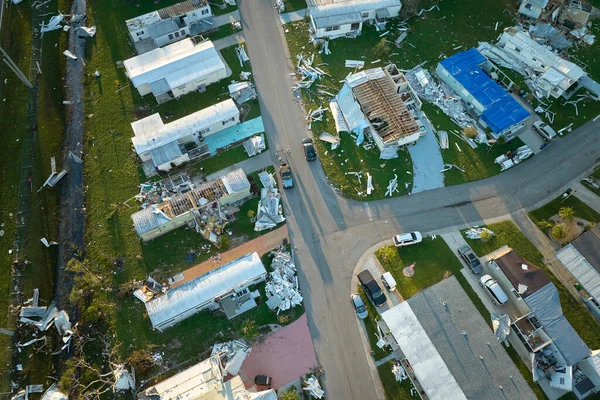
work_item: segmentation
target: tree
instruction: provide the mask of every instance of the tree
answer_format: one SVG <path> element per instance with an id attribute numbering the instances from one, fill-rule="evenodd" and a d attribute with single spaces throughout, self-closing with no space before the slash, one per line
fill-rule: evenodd
<path id="1" fill-rule="evenodd" d="M 278 394 L 278 396 L 279 400 L 300 400 L 300 396 L 298 395 L 297 390 L 295 386 L 292 386 L 287 390 L 283 392 Z"/>
<path id="2" fill-rule="evenodd" d="M 252 220 L 255 216 L 256 215 L 255 211 L 251 209 L 252 210 L 248 210 L 247 215 L 250 220 Z"/>
<path id="3" fill-rule="evenodd" d="M 374 48 L 373 52 L 374 56 L 378 58 L 382 58 L 388 55 L 391 51 L 391 47 L 388 41 L 384 38 L 382 38 L 377 44 Z"/>
<path id="4" fill-rule="evenodd" d="M 574 211 L 572 207 L 566 207 L 566 206 L 560 208 L 558 214 L 561 219 L 567 221 L 572 221 L 574 217 Z"/>
<path id="5" fill-rule="evenodd" d="M 258 335 L 258 331 L 255 320 L 246 320 L 242 325 L 241 330 L 242 334 L 250 341 L 253 341 Z"/>
<path id="6" fill-rule="evenodd" d="M 553 237 L 558 240 L 562 240 L 566 238 L 568 234 L 568 229 L 565 224 L 556 224 L 552 229 L 551 233 L 552 237 Z"/>
<path id="7" fill-rule="evenodd" d="M 492 239 L 493 235 L 492 234 L 489 230 L 485 229 L 481 231 L 480 236 L 481 240 L 485 242 L 486 242 Z"/>
<path id="8" fill-rule="evenodd" d="M 547 220 L 541 220 L 536 223 L 536 224 L 541 230 L 545 231 L 552 228 L 555 225 Z"/>

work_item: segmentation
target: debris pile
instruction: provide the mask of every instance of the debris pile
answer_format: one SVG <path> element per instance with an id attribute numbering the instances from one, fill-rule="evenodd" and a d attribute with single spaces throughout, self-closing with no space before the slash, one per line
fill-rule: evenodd
<path id="1" fill-rule="evenodd" d="M 44 187 L 46 186 L 53 187 L 67 174 L 67 170 L 63 169 L 60 173 L 57 173 L 56 164 L 56 159 L 55 157 L 51 157 L 51 173 L 47 180 L 45 182 L 43 186 Z"/>
<path id="2" fill-rule="evenodd" d="M 246 357 L 250 354 L 251 348 L 241 341 L 234 340 L 224 343 L 218 343 L 213 346 L 211 356 L 219 355 L 225 372 L 234 376 L 238 374 Z"/>
<path id="3" fill-rule="evenodd" d="M 134 281 L 133 283 L 137 288 L 133 293 L 134 297 L 140 300 L 144 304 L 149 301 L 155 296 L 159 294 L 163 291 L 163 285 L 162 285 L 150 276 L 149 275 L 145 281 Z"/>
<path id="4" fill-rule="evenodd" d="M 510 332 L 511 321 L 509 316 L 505 314 L 501 315 L 496 313 L 491 313 L 492 325 L 493 330 L 497 339 L 501 344 L 509 336 Z"/>
<path id="5" fill-rule="evenodd" d="M 354 60 L 346 60 L 345 63 L 345 67 L 350 68 L 354 68 L 361 69 L 363 68 L 365 63 L 364 61 Z"/>
<path id="6" fill-rule="evenodd" d="M 266 149 L 264 134 L 260 134 L 252 137 L 247 140 L 242 144 L 247 153 L 249 157 L 251 157 L 260 153 Z"/>
<path id="7" fill-rule="evenodd" d="M 230 222 L 224 206 L 222 208 L 216 200 L 212 204 L 192 211 L 195 220 L 189 222 L 188 226 L 195 229 L 199 233 L 207 240 L 219 247 L 219 239 L 225 232 L 225 226 Z"/>
<path id="8" fill-rule="evenodd" d="M 240 80 L 244 81 L 249 80 L 249 79 L 252 74 L 251 72 L 247 71 L 242 71 L 240 74 Z"/>
<path id="9" fill-rule="evenodd" d="M 477 126 L 476 121 L 469 115 L 464 107 L 462 100 L 455 95 L 449 87 L 443 83 L 438 84 L 427 70 L 423 69 L 420 65 L 404 74 L 414 90 L 420 98 L 437 106 L 459 126 L 463 128 Z"/>
<path id="10" fill-rule="evenodd" d="M 269 275 L 265 288 L 267 299 L 267 306 L 272 310 L 278 308 L 277 315 L 281 311 L 285 311 L 298 305 L 302 304 L 303 299 L 299 290 L 298 281 L 296 274 L 296 268 L 292 257 L 290 253 L 282 251 L 275 252 L 271 266 L 274 270 Z"/>
<path id="11" fill-rule="evenodd" d="M 524 145 L 512 151 L 509 151 L 503 155 L 500 156 L 495 159 L 495 163 L 499 164 L 502 171 L 510 168 L 518 164 L 526 159 L 531 156 L 533 152 L 528 146 Z"/>
<path id="12" fill-rule="evenodd" d="M 315 376 L 311 376 L 311 377 L 304 381 L 302 385 L 303 386 L 303 390 L 308 392 L 313 398 L 317 398 L 319 399 L 323 398 L 324 394 L 324 392 L 321 388 L 319 382 Z"/>
<path id="13" fill-rule="evenodd" d="M 324 112 L 328 110 L 325 108 L 319 107 L 318 109 L 309 111 L 309 112 L 305 119 L 308 123 L 308 124 L 309 130 L 313 121 L 322 121 Z"/>
<path id="14" fill-rule="evenodd" d="M 484 231 L 489 233 L 489 234 L 493 236 L 494 234 L 495 233 L 487 228 L 484 228 L 474 227 L 469 229 L 464 232 L 466 237 L 469 239 L 473 240 L 477 239 L 481 239 L 481 235 Z"/>
<path id="15" fill-rule="evenodd" d="M 278 11 L 279 13 L 283 13 L 285 10 L 285 5 L 283 0 L 275 0 L 275 4 L 274 2 L 275 7 Z"/>
<path id="16" fill-rule="evenodd" d="M 445 131 L 441 130 L 437 132 L 437 134 L 439 139 L 439 143 L 440 149 L 448 149 L 449 147 L 449 142 L 448 133 Z"/>
<path id="17" fill-rule="evenodd" d="M 125 367 L 124 364 L 120 364 L 116 365 L 113 365 L 113 371 L 112 371 L 114 379 L 113 390 L 118 393 L 126 392 L 130 390 L 135 390 L 135 372 L 130 373 Z"/>
<path id="18" fill-rule="evenodd" d="M 96 32 L 96 26 L 91 26 L 93 27 L 80 27 L 77 29 L 77 33 L 78 37 L 85 38 L 89 38 L 95 36 Z"/>
<path id="19" fill-rule="evenodd" d="M 59 391 L 56 384 L 52 384 L 46 391 L 42 396 L 41 400 L 68 400 L 68 398 L 66 395 Z"/>
<path id="20" fill-rule="evenodd" d="M 398 192 L 398 184 L 397 180 L 398 178 L 396 174 L 395 175 L 394 179 L 390 180 L 385 194 L 387 196 L 393 196 L 394 191 L 395 192 Z"/>
<path id="21" fill-rule="evenodd" d="M 250 61 L 250 60 L 246 52 L 243 44 L 241 44 L 237 46 L 235 50 L 241 67 L 243 67 L 245 63 Z"/>
<path id="22" fill-rule="evenodd" d="M 135 199 L 139 201 L 142 209 L 146 208 L 151 205 L 160 203 L 166 198 L 187 192 L 195 188 L 195 186 L 188 174 L 184 172 L 183 172 L 170 176 L 159 182 L 148 182 L 140 184 L 140 190 L 138 194 L 125 202 L 126 206 L 130 200 Z"/>
<path id="23" fill-rule="evenodd" d="M 326 55 L 331 55 L 331 51 L 329 49 L 328 44 L 329 46 L 329 41 L 325 39 L 318 38 L 314 38 L 312 39 L 312 43 L 314 46 L 318 48 L 318 52 L 319 54 L 323 53 Z"/>
<path id="24" fill-rule="evenodd" d="M 247 81 L 242 82 L 234 82 L 228 86 L 230 96 L 236 103 L 236 104 L 240 105 L 250 100 L 253 100 L 257 98 L 257 94 L 253 84 Z"/>
<path id="25" fill-rule="evenodd" d="M 294 89 L 302 88 L 307 89 L 311 87 L 316 80 L 320 77 L 324 75 L 329 76 L 326 72 L 321 69 L 317 67 L 313 67 L 314 58 L 314 54 L 311 55 L 310 59 L 305 58 L 303 54 L 299 54 L 296 56 L 298 60 L 297 67 L 298 71 L 302 77 L 300 81 L 295 84 Z"/>
<path id="26" fill-rule="evenodd" d="M 400 361 L 395 361 L 392 368 L 392 373 L 394 374 L 396 381 L 400 382 L 403 381 L 408 378 L 408 375 L 407 375 L 405 370 Z"/>
<path id="27" fill-rule="evenodd" d="M 33 298 L 27 301 L 26 304 L 31 304 L 31 306 L 22 306 L 19 313 L 19 322 L 37 327 L 40 332 L 45 332 L 53 323 L 58 332 L 62 337 L 63 344 L 61 351 L 69 347 L 74 331 L 66 311 L 59 311 L 56 306 L 54 301 L 47 307 L 38 306 L 39 298 L 39 291 L 35 288 Z M 43 340 L 41 337 L 19 345 L 19 348 L 24 347 Z"/>
<path id="28" fill-rule="evenodd" d="M 272 174 L 262 171 L 264 172 L 259 173 L 259 178 L 264 187 L 261 190 L 261 199 L 259 203 L 254 230 L 258 232 L 276 227 L 280 223 L 284 221 L 283 212 L 280 202 L 281 197 L 276 186 L 276 182 Z"/>
<path id="29" fill-rule="evenodd" d="M 62 27 L 61 23 L 64 21 L 65 17 L 63 14 L 59 13 L 58 15 L 54 16 L 52 16 L 47 24 L 46 24 L 42 22 L 41 27 L 41 33 L 49 32 L 52 31 L 62 29 Z"/>

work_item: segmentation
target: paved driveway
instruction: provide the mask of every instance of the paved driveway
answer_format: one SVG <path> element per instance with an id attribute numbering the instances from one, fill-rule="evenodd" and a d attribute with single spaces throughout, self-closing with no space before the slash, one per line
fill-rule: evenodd
<path id="1" fill-rule="evenodd" d="M 411 156 L 413 165 L 413 186 L 412 193 L 416 193 L 443 187 L 444 185 L 444 177 L 442 172 L 439 172 L 443 169 L 444 165 L 438 142 L 432 131 L 428 131 L 425 135 L 420 137 L 416 145 L 408 147 L 408 150 Z"/>

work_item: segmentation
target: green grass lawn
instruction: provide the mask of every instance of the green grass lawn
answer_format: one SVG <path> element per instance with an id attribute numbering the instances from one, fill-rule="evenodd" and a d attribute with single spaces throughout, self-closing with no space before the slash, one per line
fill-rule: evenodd
<path id="1" fill-rule="evenodd" d="M 436 239 L 424 238 L 423 242 L 416 245 L 400 248 L 389 246 L 384 247 L 376 251 L 376 255 L 384 270 L 391 272 L 397 283 L 397 289 L 404 299 L 408 299 L 424 289 L 437 283 L 446 277 L 454 275 L 482 315 L 488 315 L 487 311 L 482 303 L 460 270 L 464 267 L 440 236 Z M 409 278 L 402 273 L 403 268 L 415 263 L 414 276 Z"/>
<path id="2" fill-rule="evenodd" d="M 242 144 L 220 152 L 214 156 L 191 164 L 190 167 L 192 174 L 198 174 L 203 171 L 207 175 L 217 172 L 232 165 L 243 161 L 249 158 Z M 265 140 L 266 152 L 268 149 L 268 141 Z"/>
<path id="3" fill-rule="evenodd" d="M 441 150 L 443 160 L 446 163 L 455 165 L 465 171 L 453 169 L 444 173 L 444 180 L 445 186 L 449 186 L 483 179 L 501 173 L 500 166 L 494 162 L 494 159 L 510 150 L 516 149 L 524 144 L 520 138 L 515 138 L 508 143 L 502 144 L 497 143 L 490 147 L 483 145 L 479 145 L 476 149 L 472 149 L 469 145 L 455 136 L 449 131 L 455 131 L 460 132 L 461 128 L 457 125 L 437 107 L 428 103 L 424 103 L 422 108 L 436 129 L 448 131 L 449 141 L 449 148 Z M 460 150 L 456 146 L 457 142 Z"/>
<path id="4" fill-rule="evenodd" d="M 505 245 L 507 245 L 516 251 L 519 255 L 543 269 L 557 288 L 562 308 L 564 315 L 584 341 L 590 348 L 595 349 L 600 347 L 600 330 L 597 323 L 589 313 L 569 292 L 551 272 L 546 265 L 542 263 L 542 255 L 539 251 L 510 220 L 492 225 L 486 226 L 495 233 L 492 239 L 487 242 L 476 240 L 465 239 L 477 255 L 481 257 Z"/>
<path id="5" fill-rule="evenodd" d="M 306 0 L 284 0 L 285 8 L 284 13 L 305 9 L 307 8 L 307 4 Z"/>
<path id="6" fill-rule="evenodd" d="M 204 37 L 212 41 L 213 41 L 232 35 L 236 33 L 241 32 L 241 30 L 237 30 L 233 28 L 232 24 L 227 24 L 221 26 L 210 32 L 206 34 L 203 34 Z"/>
<path id="7" fill-rule="evenodd" d="M 600 165 L 595 167 L 593 171 L 588 175 L 600 181 Z M 581 181 L 582 184 L 597 195 L 600 196 L 600 189 L 596 189 L 591 186 L 587 182 Z"/>
<path id="8" fill-rule="evenodd" d="M 569 207 L 573 209 L 575 218 L 580 218 L 588 221 L 594 223 L 600 222 L 600 214 L 576 197 L 576 195 L 572 195 L 565 200 L 560 197 L 556 198 L 539 208 L 528 213 L 528 214 L 532 221 L 536 224 L 541 221 L 547 221 L 552 217 L 558 213 L 560 208 L 565 207 Z"/>
<path id="9" fill-rule="evenodd" d="M 384 389 L 386 400 L 399 400 L 420 399 L 418 392 L 411 396 L 411 389 L 414 388 L 410 379 L 406 379 L 400 382 L 397 381 L 392 371 L 394 361 L 390 361 L 377 367 L 378 373 Z"/>
<path id="10" fill-rule="evenodd" d="M 238 10 L 238 8 L 237 4 L 232 6 L 226 3 L 222 0 L 211 0 L 211 9 L 214 15 L 216 16 L 226 14 Z M 174 1 L 178 3 L 178 0 Z"/>
<path id="11" fill-rule="evenodd" d="M 365 325 L 366 334 L 370 344 L 372 355 L 376 361 L 384 358 L 390 353 L 386 350 L 382 349 L 377 346 L 377 337 L 378 333 L 377 322 L 380 318 L 379 314 L 376 308 L 365 293 L 362 287 L 359 284 L 357 291 L 361 297 L 368 311 L 368 316 L 363 321 Z"/>

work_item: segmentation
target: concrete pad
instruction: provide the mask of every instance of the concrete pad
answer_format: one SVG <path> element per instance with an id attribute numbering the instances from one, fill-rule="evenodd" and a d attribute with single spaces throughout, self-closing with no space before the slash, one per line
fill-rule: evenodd
<path id="1" fill-rule="evenodd" d="M 318 365 L 308 325 L 306 313 L 298 320 L 266 337 L 264 341 L 252 345 L 252 351 L 243 363 L 242 368 L 247 376 L 246 387 L 254 387 L 254 378 L 258 375 L 266 375 L 272 377 L 272 388 L 276 390 L 311 372 L 311 368 Z"/>
<path id="2" fill-rule="evenodd" d="M 433 132 L 430 129 L 425 135 L 420 137 L 418 141 L 414 146 L 410 146 L 408 150 L 411 156 L 413 165 L 413 186 L 412 193 L 416 193 L 428 190 L 439 188 L 444 186 L 444 177 L 442 172 L 439 172 L 444 168 L 444 164 L 440 150 L 439 145 Z"/>
<path id="3" fill-rule="evenodd" d="M 534 131 L 532 127 L 528 126 L 519 133 L 518 136 L 525 144 L 531 148 L 534 154 L 538 154 L 541 150 L 541 146 L 546 143 L 545 142 L 538 133 Z"/>

